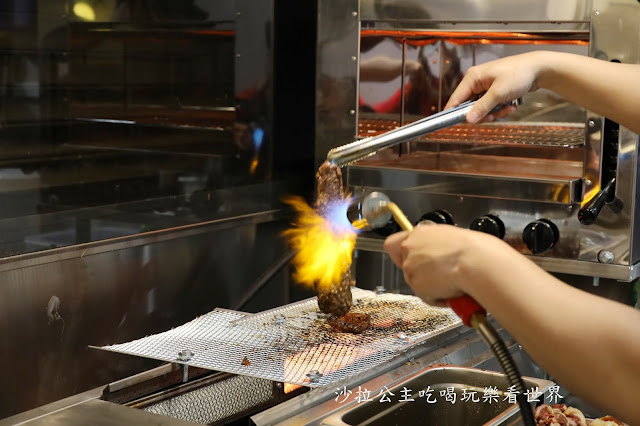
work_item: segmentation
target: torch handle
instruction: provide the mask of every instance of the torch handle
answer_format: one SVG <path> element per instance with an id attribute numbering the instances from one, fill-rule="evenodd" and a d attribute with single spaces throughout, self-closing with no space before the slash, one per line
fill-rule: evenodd
<path id="1" fill-rule="evenodd" d="M 486 317 L 486 310 L 474 299 L 467 295 L 447 300 L 448 305 L 461 319 L 466 326 L 475 328 L 472 322 L 472 317 L 477 314 L 481 315 L 482 317 Z M 380 213 L 382 211 L 387 211 L 391 213 L 396 221 L 404 231 L 413 231 L 413 226 L 401 209 L 394 203 L 389 201 L 384 201 L 375 205 L 376 210 L 377 209 L 376 213 Z"/>
<path id="2" fill-rule="evenodd" d="M 475 299 L 467 295 L 446 300 L 448 305 L 461 319 L 466 326 L 474 328 L 494 353 L 510 382 L 519 394 L 517 399 L 525 425 L 532 426 L 536 424 L 531 406 L 525 396 L 526 389 L 517 367 L 512 358 L 503 340 L 494 328 L 488 321 L 486 316 L 487 312 Z M 412 231 L 414 227 L 398 206 L 390 201 L 374 202 L 373 212 L 390 211 L 397 223 L 406 231 Z"/>
<path id="3" fill-rule="evenodd" d="M 456 297 L 457 298 L 448 299 L 447 304 L 461 319 L 466 326 L 471 327 L 473 326 L 471 320 L 474 315 L 478 314 L 486 316 L 486 310 L 474 299 L 467 295 Z"/>

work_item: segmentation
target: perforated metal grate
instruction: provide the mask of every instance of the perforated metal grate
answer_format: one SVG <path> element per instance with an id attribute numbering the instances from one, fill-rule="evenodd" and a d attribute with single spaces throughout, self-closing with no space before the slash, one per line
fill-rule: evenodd
<path id="1" fill-rule="evenodd" d="M 273 398 L 273 381 L 246 376 L 232 376 L 231 378 L 185 393 L 146 407 L 143 410 L 199 424 L 209 424 L 217 422 L 246 411 Z"/>
<path id="2" fill-rule="evenodd" d="M 372 326 L 361 334 L 339 333 L 327 324 L 326 315 L 319 312 L 316 297 L 255 315 L 219 309 L 213 311 L 175 329 L 127 343 L 102 347 L 101 349 L 238 374 L 313 387 L 326 385 L 372 368 L 392 358 L 402 351 L 431 337 L 462 323 L 451 309 L 427 306 L 418 297 L 393 294 L 378 295 L 370 291 L 352 288 L 354 304 L 350 312 L 369 313 Z M 187 350 L 194 354 L 188 361 L 178 360 L 178 352 Z"/>

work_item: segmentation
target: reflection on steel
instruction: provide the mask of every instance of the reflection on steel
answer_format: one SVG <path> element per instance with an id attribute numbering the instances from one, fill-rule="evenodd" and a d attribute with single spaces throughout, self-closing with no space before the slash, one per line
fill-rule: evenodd
<path id="1" fill-rule="evenodd" d="M 272 279 L 284 268 L 286 267 L 297 252 L 294 250 L 289 250 L 264 272 L 251 286 L 243 296 L 241 300 L 236 303 L 232 308 L 234 310 L 240 310 Z"/>
<path id="2" fill-rule="evenodd" d="M 104 353 L 86 353 L 86 345 L 130 340 L 179 325 L 217 306 L 231 306 L 238 302 L 249 287 L 276 259 L 278 253 L 287 247 L 278 237 L 285 225 L 278 222 L 278 213 L 273 211 L 180 229 L 155 232 L 77 247 L 54 250 L 47 256 L 26 255 L 15 262 L 4 262 L 0 285 L 5 296 L 0 303 L 0 319 L 4 324 L 21 323 L 21 327 L 5 328 L 6 348 L 9 354 L 24 350 L 25 335 L 30 349 L 12 362 L 15 368 L 5 374 L 4 381 L 11 385 L 12 405 L 0 405 L 5 416 L 59 399 L 98 383 L 103 383 L 156 366 L 158 362 Z M 252 301 L 247 309 L 257 309 L 287 303 L 288 278 L 281 273 L 268 283 L 261 299 Z M 65 321 L 64 335 L 61 342 L 62 321 L 53 321 L 49 326 L 45 308 L 53 293 L 61 300 L 58 313 Z M 251 259 L 252 268 L 230 267 L 237 259 Z M 172 356 L 175 360 L 179 351 L 189 349 L 197 355 L 197 350 L 187 343 L 174 349 Z M 31 318 L 34 311 L 27 306 L 29 300 L 42 301 L 34 305 L 41 314 Z"/>
<path id="3" fill-rule="evenodd" d="M 349 168 L 348 184 L 356 188 L 405 190 L 413 192 L 408 196 L 446 194 L 457 196 L 470 196 L 541 202 L 568 205 L 578 203 L 581 197 L 581 180 L 572 175 L 571 162 L 561 162 L 551 170 L 545 169 L 535 164 L 531 168 L 510 174 L 491 173 L 494 168 L 503 166 L 503 162 L 489 162 L 486 169 L 481 169 L 476 165 L 482 163 L 483 156 L 473 159 L 466 157 L 460 158 L 454 154 L 431 158 L 427 155 L 412 155 L 408 158 L 389 162 L 377 162 Z M 438 206 L 459 216 L 459 206 L 451 210 L 447 207 Z M 430 169 L 420 166 L 425 164 L 428 166 L 434 163 L 440 167 Z M 515 168 L 523 163 L 514 160 Z M 407 195 L 398 198 L 403 202 Z M 570 170 L 561 170 L 565 166 Z M 389 192 L 384 191 L 393 199 Z M 450 156 L 452 161 L 447 161 Z"/>

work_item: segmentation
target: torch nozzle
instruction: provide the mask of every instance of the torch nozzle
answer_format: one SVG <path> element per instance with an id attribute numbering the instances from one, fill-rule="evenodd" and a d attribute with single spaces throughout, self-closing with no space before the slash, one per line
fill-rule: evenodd
<path id="1" fill-rule="evenodd" d="M 386 225 L 392 216 L 402 229 L 409 231 L 413 229 L 413 226 L 401 209 L 394 203 L 383 193 L 379 192 L 373 192 L 364 197 L 361 204 L 361 218 L 351 224 L 357 229 L 362 229 L 368 226 L 374 228 L 382 227 Z"/>

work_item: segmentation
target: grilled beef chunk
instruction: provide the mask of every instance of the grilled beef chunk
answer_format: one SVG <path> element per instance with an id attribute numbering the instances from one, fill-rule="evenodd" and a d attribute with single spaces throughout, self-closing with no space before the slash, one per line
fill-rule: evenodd
<path id="1" fill-rule="evenodd" d="M 550 406 L 547 404 L 542 404 L 535 409 L 534 416 L 537 425 L 541 426 L 554 425 L 579 426 L 608 426 L 625 425 L 622 422 L 610 416 L 607 416 L 591 420 L 586 419 L 583 413 L 579 410 L 573 407 L 569 407 L 565 404 L 554 404 Z"/>
<path id="2" fill-rule="evenodd" d="M 335 164 L 328 162 L 324 162 L 319 168 L 316 175 L 318 190 L 316 205 L 316 208 L 323 216 L 329 207 L 334 203 L 341 202 L 344 197 L 342 174 L 340 168 Z"/>
<path id="3" fill-rule="evenodd" d="M 342 202 L 344 195 L 342 176 L 340 168 L 333 163 L 325 162 L 320 167 L 316 175 L 318 187 L 318 195 L 316 203 L 316 208 L 321 215 L 325 215 L 329 208 L 335 203 Z M 338 283 L 333 283 L 331 288 L 317 288 L 318 294 L 318 304 L 321 311 L 338 317 L 346 314 L 352 306 L 352 296 L 350 288 L 352 284 L 350 270 L 347 270 Z"/>
<path id="4" fill-rule="evenodd" d="M 350 273 L 348 271 L 339 283 L 335 283 L 329 288 L 318 288 L 318 304 L 321 311 L 336 316 L 343 316 L 349 311 L 352 305 L 352 301 Z"/>
<path id="5" fill-rule="evenodd" d="M 346 315 L 339 317 L 332 317 L 328 319 L 329 325 L 337 331 L 347 333 L 360 334 L 370 327 L 370 315 L 363 313 L 347 313 Z"/>

